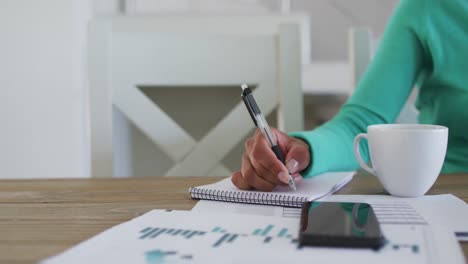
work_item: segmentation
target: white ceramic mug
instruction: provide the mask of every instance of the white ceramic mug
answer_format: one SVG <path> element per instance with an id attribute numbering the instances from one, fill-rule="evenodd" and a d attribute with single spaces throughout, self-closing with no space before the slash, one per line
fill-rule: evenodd
<path id="1" fill-rule="evenodd" d="M 440 173 L 445 157 L 448 138 L 448 127 L 434 125 L 404 124 L 383 124 L 381 125 L 372 125 L 368 127 L 368 133 L 362 133 L 356 136 L 354 142 L 354 153 L 358 162 L 363 169 L 378 177 L 385 189 L 392 195 L 406 197 L 415 197 L 424 195 L 434 183 Z M 372 167 L 369 167 L 363 160 L 360 154 L 359 141 L 364 138 L 368 140 L 369 151 Z"/>

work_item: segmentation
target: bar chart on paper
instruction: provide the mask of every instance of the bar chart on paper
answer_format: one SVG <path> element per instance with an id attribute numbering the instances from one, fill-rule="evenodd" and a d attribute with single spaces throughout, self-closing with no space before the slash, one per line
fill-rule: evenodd
<path id="1" fill-rule="evenodd" d="M 247 233 L 228 232 L 224 227 L 216 226 L 207 231 L 184 229 L 179 229 L 163 227 L 146 227 L 138 233 L 138 237 L 140 240 L 151 239 L 157 239 L 162 236 L 177 237 L 188 240 L 193 239 L 199 236 L 205 236 L 209 234 L 214 238 L 213 243 L 210 245 L 214 248 L 236 243 L 236 241 L 249 237 L 259 237 L 259 243 L 270 243 L 275 239 L 280 239 L 287 240 L 291 243 L 297 243 L 297 239 L 292 237 L 293 236 L 286 227 L 278 228 L 271 224 L 269 224 L 264 227 L 256 228 L 251 232 Z"/>
<path id="2" fill-rule="evenodd" d="M 156 245 L 166 245 L 165 249 L 155 247 L 144 252 L 146 264 L 173 263 L 191 263 L 200 261 L 200 250 L 195 251 L 183 250 L 184 245 L 195 245 L 211 249 L 211 253 L 224 252 L 236 251 L 248 244 L 250 248 L 269 247 L 273 243 L 277 243 L 289 245 L 296 249 L 297 238 L 294 234 L 298 232 L 296 228 L 291 229 L 291 222 L 295 227 L 297 224 L 295 219 L 285 222 L 281 220 L 274 223 L 255 224 L 254 221 L 248 224 L 242 223 L 235 225 L 230 224 L 226 226 L 222 225 L 210 225 L 208 221 L 197 221 L 198 223 L 203 222 L 203 224 L 199 224 L 197 228 L 189 228 L 189 226 L 194 227 L 193 223 L 186 225 L 187 228 L 176 228 L 182 225 L 173 221 L 164 225 L 144 226 L 139 231 L 134 233 L 134 238 L 138 241 L 150 243 Z M 167 247 L 171 245 L 175 246 L 173 248 Z M 174 212 L 171 214 L 178 214 Z M 164 216 L 167 214 L 160 214 Z"/>
<path id="3" fill-rule="evenodd" d="M 172 211 L 154 210 L 140 217 L 112 228 L 53 258 L 42 264 L 69 263 L 141 263 L 146 264 L 179 263 L 284 263 L 290 261 L 301 263 L 308 262 L 312 259 L 317 263 L 341 263 L 354 259 L 359 259 L 361 264 L 374 263 L 424 263 L 441 248 L 446 247 L 448 243 L 431 245 L 429 239 L 433 234 L 427 233 L 427 225 L 385 225 L 383 230 L 388 240 L 386 245 L 378 252 L 371 250 L 353 250 L 322 248 L 297 248 L 297 235 L 299 227 L 299 220 L 293 218 L 211 213 L 196 213 L 185 211 Z"/>
<path id="4" fill-rule="evenodd" d="M 145 252 L 145 259 L 147 264 L 153 264 L 174 263 L 188 263 L 192 262 L 193 258 L 193 254 L 182 254 L 177 251 L 166 251 L 159 249 L 154 249 Z"/>

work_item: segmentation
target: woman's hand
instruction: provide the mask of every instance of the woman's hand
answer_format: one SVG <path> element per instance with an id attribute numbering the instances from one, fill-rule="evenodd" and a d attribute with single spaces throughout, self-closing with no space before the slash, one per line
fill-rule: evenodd
<path id="1" fill-rule="evenodd" d="M 310 153 L 308 144 L 298 139 L 291 137 L 284 133 L 272 128 L 272 133 L 276 136 L 279 146 L 286 160 L 286 166 L 281 163 L 277 158 L 258 128 L 254 135 L 245 141 L 245 151 L 242 157 L 242 161 L 241 170 L 233 173 L 231 179 L 234 185 L 240 189 L 247 190 L 254 189 L 264 191 L 272 191 L 278 185 L 287 185 L 290 172 L 296 180 L 301 178 L 299 172 L 307 167 L 310 162 Z"/>

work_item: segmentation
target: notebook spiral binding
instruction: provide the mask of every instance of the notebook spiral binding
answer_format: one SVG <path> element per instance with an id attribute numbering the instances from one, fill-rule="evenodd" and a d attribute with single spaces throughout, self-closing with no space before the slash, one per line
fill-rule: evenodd
<path id="1" fill-rule="evenodd" d="M 263 192 L 241 192 L 221 190 L 216 190 L 204 189 L 193 187 L 189 191 L 193 199 L 211 200 L 228 202 L 243 203 L 259 204 L 266 205 L 271 205 L 300 208 L 304 202 L 308 201 L 307 197 L 301 197 Z"/>

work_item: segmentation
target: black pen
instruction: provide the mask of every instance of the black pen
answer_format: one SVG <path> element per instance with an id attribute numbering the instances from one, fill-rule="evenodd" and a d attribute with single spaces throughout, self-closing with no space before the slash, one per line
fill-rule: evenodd
<path id="1" fill-rule="evenodd" d="M 266 120 L 262 114 L 256 102 L 250 89 L 247 84 L 241 84 L 242 92 L 241 96 L 252 119 L 254 123 L 260 130 L 268 142 L 269 145 L 275 154 L 278 159 L 285 165 L 285 160 L 283 155 L 280 150 L 275 137 L 271 131 Z M 291 174 L 289 176 L 288 185 L 296 192 L 296 186 L 293 178 Z"/>

